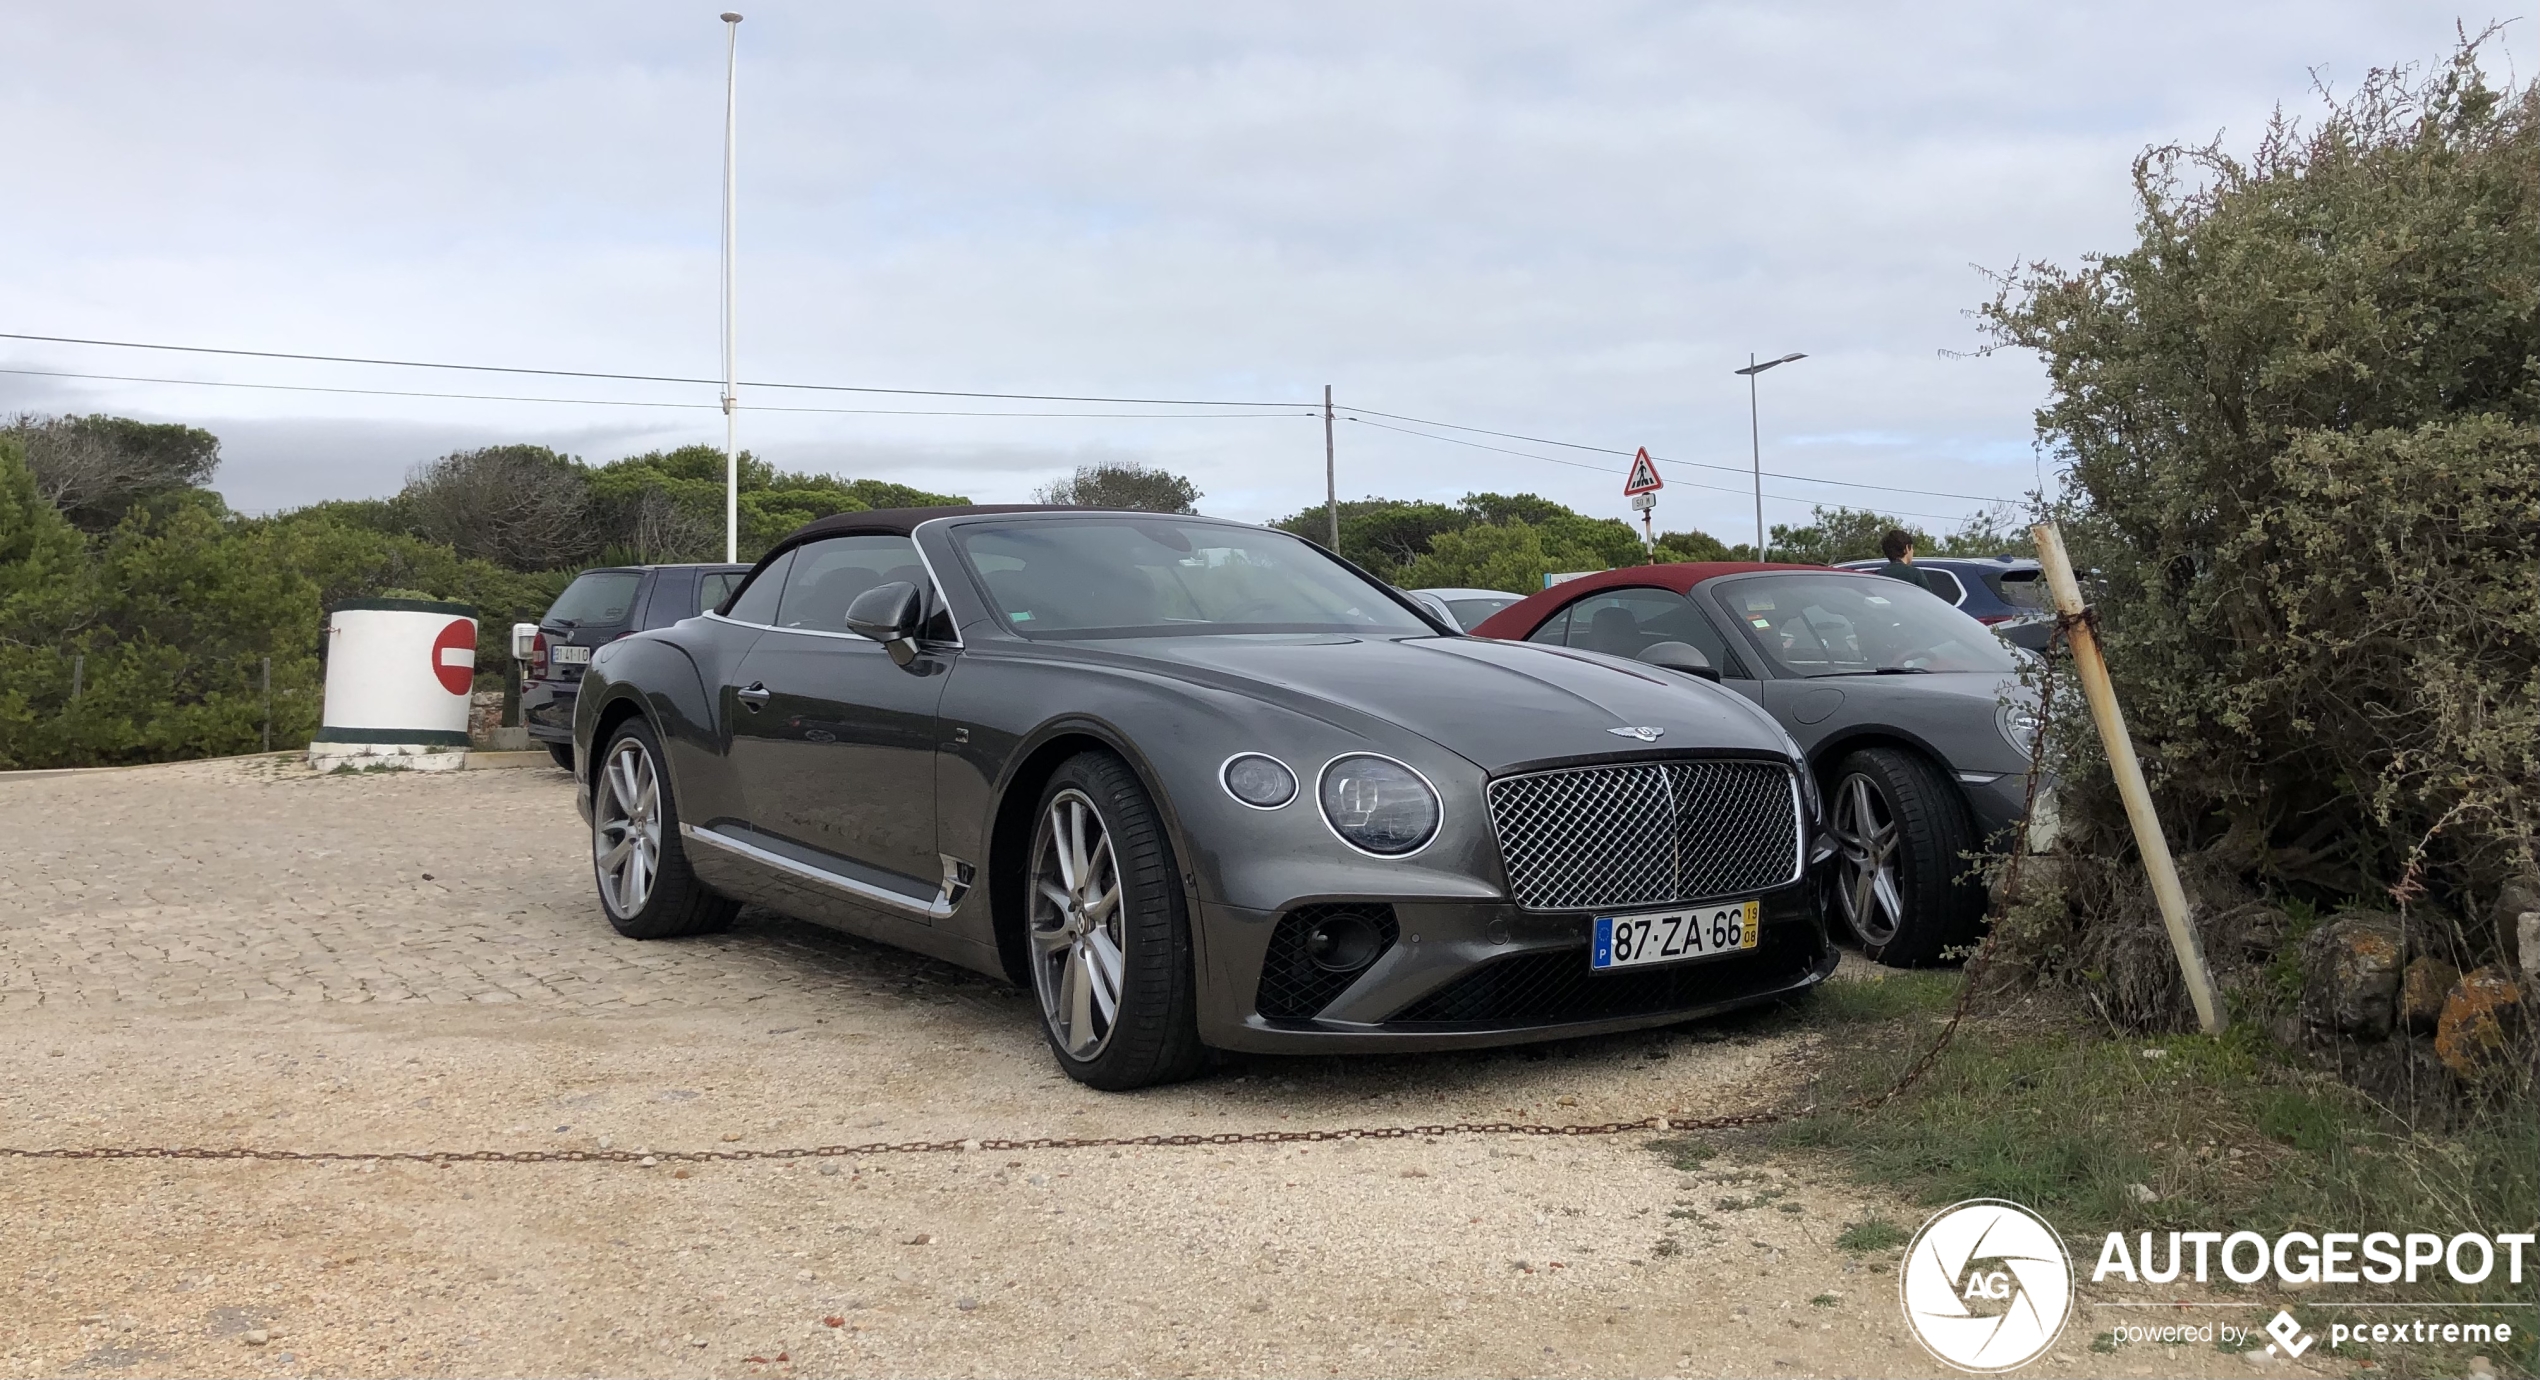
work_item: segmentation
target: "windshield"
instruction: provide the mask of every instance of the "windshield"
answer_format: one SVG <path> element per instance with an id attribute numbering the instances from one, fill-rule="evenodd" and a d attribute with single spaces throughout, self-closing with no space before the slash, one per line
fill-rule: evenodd
<path id="1" fill-rule="evenodd" d="M 626 621 L 642 577 L 640 572 L 621 570 L 587 572 L 576 578 L 561 594 L 545 615 L 544 622 L 601 625 L 611 625 Z"/>
<path id="2" fill-rule="evenodd" d="M 1355 633 L 1434 636 L 1433 628 L 1374 586 L 1304 542 L 1283 533 L 1158 517 L 1086 517 L 957 527 L 954 542 L 980 577 L 1002 619 L 1018 634 L 1041 639 L 1247 633 Z"/>
<path id="3" fill-rule="evenodd" d="M 1827 573 L 1758 575 L 1718 582 L 1716 597 L 1732 619 L 1743 624 L 1764 656 L 1783 674 L 1800 677 L 1919 672 L 2009 672 L 2017 668 L 2010 650 L 1981 623 L 1919 587 L 1878 575 Z"/>
<path id="4" fill-rule="evenodd" d="M 1462 598 L 1450 598 L 1442 600 L 1462 628 L 1469 631 L 1499 611 L 1520 601 L 1520 595 L 1493 595 Z"/>

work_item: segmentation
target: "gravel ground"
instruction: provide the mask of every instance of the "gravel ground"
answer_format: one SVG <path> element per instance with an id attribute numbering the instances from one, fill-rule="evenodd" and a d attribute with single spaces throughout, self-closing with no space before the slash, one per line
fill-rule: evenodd
<path id="1" fill-rule="evenodd" d="M 1876 1213 L 1910 1226 L 1925 1214 L 1804 1158 L 1731 1154 L 1682 1172 L 1630 1136 L 1553 1140 L 1474 1136 L 1313 1144 L 891 1155 L 699 1165 L 0 1161 L 0 1375 L 598 1374 L 1879 1375 L 1939 1372 L 1902 1329 L 1891 1251 L 1856 1257 L 1834 1247 L 1841 1226 Z M 1501 1119 L 1566 1123 L 1741 1110 L 1802 1096 L 1812 1037 L 1738 1022 L 1506 1052 L 1352 1060 L 1243 1059 L 1190 1084 L 1126 1097 L 1085 1092 L 1054 1069 L 1026 999 L 1003 984 L 751 910 L 726 936 L 642 945 L 614 937 L 594 909 L 569 779 L 549 769 L 325 778 L 259 759 L 0 782 L 0 1145 L 246 1145 L 328 1151 L 756 1148 L 920 1139 L 1336 1128 Z M 2086 1313 L 2041 1364 L 2049 1374 L 2246 1374 L 2312 1369 L 2189 1348 L 2091 1353 Z"/>

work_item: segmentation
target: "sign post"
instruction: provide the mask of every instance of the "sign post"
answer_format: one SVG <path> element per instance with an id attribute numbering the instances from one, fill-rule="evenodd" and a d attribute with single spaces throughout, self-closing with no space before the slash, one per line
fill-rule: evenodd
<path id="1" fill-rule="evenodd" d="M 1654 563 L 1653 513 L 1658 490 L 1664 486 L 1646 447 L 1638 449 L 1623 490 L 1633 509 L 1641 513 L 1644 524 L 1644 541 Z"/>

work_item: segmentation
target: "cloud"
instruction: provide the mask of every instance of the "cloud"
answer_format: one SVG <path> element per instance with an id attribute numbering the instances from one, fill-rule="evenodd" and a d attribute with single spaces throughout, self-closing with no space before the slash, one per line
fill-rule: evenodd
<path id="1" fill-rule="evenodd" d="M 848 8 L 772 0 L 743 23 L 741 353 L 745 376 L 910 387 L 1319 401 L 1326 382 L 1349 404 L 1603 446 L 1742 465 L 1748 448 L 1746 354 L 1809 351 L 1758 389 L 1766 469 L 1969 494 L 2018 493 L 2037 472 L 2027 438 L 2044 379 L 2023 357 L 1942 358 L 1975 342 L 1976 265 L 2063 260 L 2128 241 L 2127 161 L 2170 138 L 2251 140 L 2278 100 L 2302 110 L 2313 67 L 2347 86 L 2369 65 L 2443 54 L 2450 15 L 2369 4 L 1827 6 L 1442 3 L 1197 8 L 1144 3 Z M 24 210 L 0 220 L 0 330 L 696 376 L 715 374 L 722 33 L 710 14 L 668 4 L 321 8 L 242 3 L 63 6 L 16 15 L 0 120 Z M 566 437 L 586 455 L 722 437 L 714 389 L 301 365 L 12 344 L 20 366 L 161 377 L 688 403 L 686 410 L 280 393 L 160 384 L 42 385 L 0 377 L 0 396 L 191 419 L 222 433 L 242 507 L 391 487 L 417 456 L 455 445 Z M 840 469 L 1011 500 L 1091 455 L 1133 457 L 1192 473 L 1216 513 L 1273 517 L 1322 498 L 1319 421 L 912 417 L 744 412 L 742 442 L 788 467 Z M 1351 426 L 1338 438 L 1341 491 L 1431 496 L 1527 488 L 1620 516 L 1619 476 Z M 1742 533 L 1753 520 L 1731 477 L 1686 469 L 1661 503 L 1660 524 Z M 1869 491 L 1775 482 L 1774 521 Z M 1898 510 L 1962 513 L 1966 500 L 1894 497 Z"/>

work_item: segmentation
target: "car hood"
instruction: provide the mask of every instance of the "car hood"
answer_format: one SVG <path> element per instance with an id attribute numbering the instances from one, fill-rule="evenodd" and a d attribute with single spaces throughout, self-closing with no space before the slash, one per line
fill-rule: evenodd
<path id="1" fill-rule="evenodd" d="M 1785 739 L 1768 718 L 1735 693 L 1690 677 L 1593 654 L 1483 638 L 1218 637 L 1122 639 L 1102 644 L 1105 653 L 1332 719 L 1316 705 L 1336 706 L 1402 726 L 1494 773 L 1563 759 L 1702 750 L 1789 754 Z M 1650 740 L 1608 731 L 1620 728 L 1658 729 Z"/>

